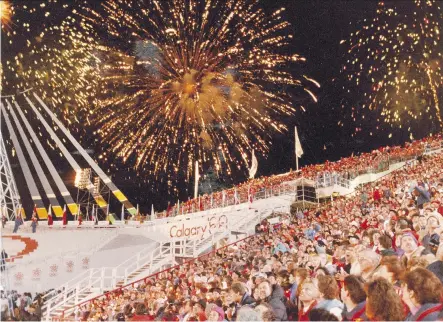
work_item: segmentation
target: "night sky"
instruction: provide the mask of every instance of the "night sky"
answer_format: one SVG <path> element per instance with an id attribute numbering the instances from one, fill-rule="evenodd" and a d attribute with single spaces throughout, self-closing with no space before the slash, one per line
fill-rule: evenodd
<path id="1" fill-rule="evenodd" d="M 358 136 L 352 136 L 357 125 L 349 118 L 351 106 L 359 106 L 363 100 L 359 92 L 344 96 L 344 77 L 340 72 L 346 58 L 347 47 L 339 44 L 341 40 L 346 38 L 361 25 L 363 19 L 372 19 L 375 15 L 378 1 L 342 1 L 308 0 L 304 1 L 284 0 L 262 0 L 265 9 L 271 11 L 279 7 L 287 7 L 284 17 L 292 24 L 293 43 L 291 50 L 307 58 L 307 62 L 303 65 L 302 70 L 293 72 L 303 72 L 321 83 L 321 88 L 316 90 L 319 101 L 306 106 L 306 112 L 299 111 L 294 118 L 288 119 L 286 123 L 290 129 L 297 124 L 305 154 L 300 161 L 300 166 L 315 163 L 321 163 L 327 160 L 335 160 L 353 153 L 366 152 L 378 147 L 390 144 L 399 144 L 408 140 L 408 132 L 395 130 L 391 139 L 387 139 L 387 131 L 380 130 L 376 136 L 369 136 L 366 130 L 361 131 Z M 145 186 L 132 175 L 131 181 L 127 179 L 128 171 L 112 173 L 113 182 L 129 197 L 133 204 L 140 203 L 142 211 L 149 212 L 152 202 L 157 210 L 167 207 L 168 201 L 175 203 L 177 196 L 168 195 L 166 183 L 157 182 L 155 188 L 151 185 Z M 295 168 L 293 131 L 285 135 L 275 136 L 270 154 L 267 159 L 259 158 L 259 166 L 257 176 L 283 173 Z M 180 182 L 180 199 L 185 200 L 192 195 L 192 183 Z M 246 180 L 246 172 L 242 175 L 238 174 L 230 178 L 224 178 L 226 186 Z M 93 140 L 85 140 L 84 134 L 74 133 L 81 141 L 84 147 L 96 149 Z M 65 178 L 72 181 L 73 173 L 66 170 L 60 162 L 59 167 Z M 368 117 L 362 129 L 370 129 L 376 124 L 375 119 Z M 428 129 L 424 128 L 422 133 L 416 134 L 416 138 L 426 135 Z M 398 2 L 404 11 L 409 9 L 407 4 Z M 1 51 L 3 57 L 13 53 Z M 339 120 L 343 120 L 344 126 L 337 126 Z M 16 18 L 26 13 L 18 12 Z M 105 171 L 107 164 L 100 164 Z M 57 155 L 52 156 L 57 160 Z"/>

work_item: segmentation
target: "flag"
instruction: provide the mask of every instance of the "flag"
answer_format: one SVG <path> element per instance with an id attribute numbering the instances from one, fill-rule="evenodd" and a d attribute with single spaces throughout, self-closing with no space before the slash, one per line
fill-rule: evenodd
<path id="1" fill-rule="evenodd" d="M 155 213 L 153 203 L 151 206 L 151 220 L 155 219 Z"/>
<path id="2" fill-rule="evenodd" d="M 38 219 L 37 207 L 35 203 L 32 215 L 34 215 L 35 214 Z"/>
<path id="3" fill-rule="evenodd" d="M 298 159 L 299 158 L 304 154 L 302 153 L 304 153 L 300 142 L 298 134 L 297 127 L 295 127 L 295 153 Z"/>
<path id="4" fill-rule="evenodd" d="M 124 221 L 125 220 L 124 215 L 124 206 L 122 203 L 121 216 L 121 221 Z"/>
<path id="5" fill-rule="evenodd" d="M 166 212 L 166 217 L 169 217 L 170 215 L 171 210 L 171 206 L 169 202 L 168 203 L 168 204 Z"/>
<path id="6" fill-rule="evenodd" d="M 48 226 L 52 226 L 53 224 L 52 210 L 51 203 L 48 208 Z"/>
<path id="7" fill-rule="evenodd" d="M 234 194 L 234 204 L 235 204 L 239 203 L 238 196 L 236 188 L 235 187 Z"/>
<path id="8" fill-rule="evenodd" d="M 199 169 L 198 167 L 199 165 L 197 160 L 195 163 L 195 181 L 194 194 L 194 198 L 197 198 L 198 192 L 198 184 L 200 176 L 199 173 Z"/>
<path id="9" fill-rule="evenodd" d="M 67 224 L 67 218 L 66 205 L 64 205 L 62 218 L 63 224 L 63 226 L 66 226 Z"/>
<path id="10" fill-rule="evenodd" d="M 254 178 L 258 168 L 258 161 L 255 155 L 255 151 L 253 149 L 252 154 L 251 168 L 249 170 L 249 178 L 252 179 Z"/>

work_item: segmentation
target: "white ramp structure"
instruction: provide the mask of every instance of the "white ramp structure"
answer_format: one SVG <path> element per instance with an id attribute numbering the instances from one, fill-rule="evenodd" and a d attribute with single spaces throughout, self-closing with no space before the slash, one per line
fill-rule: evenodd
<path id="1" fill-rule="evenodd" d="M 0 138 L 0 172 L 1 176 L 0 205 L 1 214 L 6 216 L 8 220 L 14 220 L 17 213 L 25 208 L 31 208 L 31 206 L 23 207 L 17 186 L 17 181 L 30 192 L 32 203 L 32 207 L 36 207 L 39 219 L 46 219 L 48 215 L 48 206 L 50 205 L 56 217 L 63 217 L 63 207 L 66 206 L 74 217 L 81 214 L 81 206 L 74 200 L 43 145 L 45 141 L 41 139 L 34 128 L 36 122 L 40 123 L 49 135 L 48 139 L 52 140 L 63 158 L 77 174 L 85 170 L 92 170 L 97 176 L 93 181 L 91 177 L 85 178 L 84 187 L 87 192 L 88 196 L 92 196 L 95 202 L 92 212 L 97 214 L 97 210 L 101 208 L 101 215 L 105 214 L 107 220 L 111 220 L 108 202 L 101 194 L 98 187 L 101 180 L 104 184 L 131 215 L 136 215 L 136 209 L 73 136 L 42 99 L 35 94 L 28 96 L 24 92 L 15 96 L 2 97 L 0 108 L 0 122 L 6 125 L 7 131 L 2 131 Z M 6 146 L 11 140 L 22 176 L 15 180 Z M 84 169 L 65 145 L 70 143 L 91 168 Z M 54 129 L 58 128 L 62 133 L 57 134 Z M 31 121 L 32 114 L 38 118 Z M 10 141 L 5 141 L 8 132 Z M 53 186 L 50 182 L 56 183 Z"/>
<path id="2" fill-rule="evenodd" d="M 65 135 L 91 167 L 119 201 L 120 201 L 131 215 L 135 215 L 137 212 L 135 208 L 124 195 L 98 165 L 89 155 L 83 148 L 79 143 L 69 132 L 63 124 L 49 108 L 37 94 L 33 93 L 34 97 L 37 99 L 40 104 Z"/>
<path id="3" fill-rule="evenodd" d="M 12 141 L 20 164 L 21 169 L 23 173 L 26 184 L 31 194 L 32 201 L 36 206 L 38 213 L 40 219 L 46 219 L 48 216 L 46 209 L 44 206 L 43 201 L 33 177 L 29 166 L 17 136 L 11 122 L 9 117 L 3 104 L 1 104 L 1 111 L 4 118 Z"/>
<path id="4" fill-rule="evenodd" d="M 38 138 L 35 132 L 32 128 L 29 122 L 24 115 L 22 111 L 16 101 L 14 101 L 14 105 L 18 112 L 30 135 L 30 136 L 45 164 L 48 169 L 51 176 L 60 192 L 68 207 L 73 213 L 77 213 L 81 210 L 77 210 L 77 206 L 62 179 L 53 164 L 44 148 Z M 63 213 L 63 209 L 58 203 L 58 201 L 53 204 L 50 197 L 50 203 L 56 217 L 62 217 Z M 44 173 L 40 165 L 40 172 L 37 170 L 38 174 Z M 54 197 L 51 199 L 55 199 L 55 195 L 53 191 Z M 41 181 L 43 179 L 40 177 Z"/>

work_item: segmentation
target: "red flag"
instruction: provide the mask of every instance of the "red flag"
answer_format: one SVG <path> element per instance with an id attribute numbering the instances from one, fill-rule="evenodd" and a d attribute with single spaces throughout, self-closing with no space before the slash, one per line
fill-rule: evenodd
<path id="1" fill-rule="evenodd" d="M 33 215 L 35 214 L 38 219 L 38 216 L 36 204 L 35 203 L 34 208 L 32 216 Z"/>
<path id="2" fill-rule="evenodd" d="M 49 205 L 48 214 L 48 226 L 52 226 L 53 224 L 52 209 L 51 205 Z"/>
<path id="3" fill-rule="evenodd" d="M 169 217 L 170 215 L 170 211 L 171 213 L 172 208 L 169 202 L 168 205 L 166 213 L 166 217 Z"/>
<path id="4" fill-rule="evenodd" d="M 62 218 L 63 222 L 63 226 L 66 226 L 67 224 L 67 218 L 66 205 L 65 205 L 63 210 L 63 214 Z"/>

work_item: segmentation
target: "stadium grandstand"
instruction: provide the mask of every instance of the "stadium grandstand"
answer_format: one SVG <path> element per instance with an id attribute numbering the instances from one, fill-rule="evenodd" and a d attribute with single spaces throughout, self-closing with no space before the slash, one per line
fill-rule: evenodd
<path id="1" fill-rule="evenodd" d="M 11 248 L 19 239 L 26 247 L 7 258 L 2 253 L 2 269 L 7 271 L 10 282 L 9 289 L 2 291 L 2 320 L 131 321 L 149 320 L 172 321 L 282 321 L 396 320 L 425 321 L 442 319 L 443 284 L 443 142 L 441 136 L 434 136 L 398 147 L 393 146 L 327 163 L 304 167 L 299 171 L 255 179 L 227 190 L 198 198 L 143 217 L 137 213 L 127 220 L 101 223 L 85 241 L 88 221 L 54 225 L 40 221 L 38 234 L 30 233 L 32 221 L 25 222 L 18 234 L 12 234 L 13 225 L 8 222 L 3 229 L 4 235 L 11 236 Z M 61 255 L 47 249 L 45 238 L 58 238 L 66 253 L 74 249 L 73 242 L 85 246 L 84 252 Z M 70 241 L 64 240 L 63 235 L 68 230 L 72 230 Z"/>

